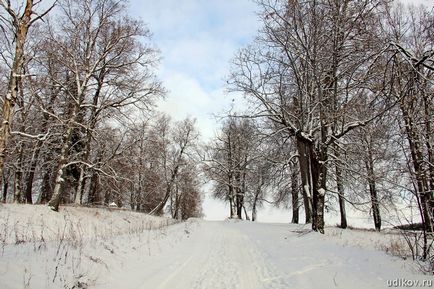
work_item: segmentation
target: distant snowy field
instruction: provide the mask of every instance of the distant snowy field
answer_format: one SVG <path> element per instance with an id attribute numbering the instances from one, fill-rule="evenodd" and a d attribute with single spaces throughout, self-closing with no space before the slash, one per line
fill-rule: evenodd
<path id="1" fill-rule="evenodd" d="M 401 235 L 391 229 L 380 233 L 364 230 L 342 230 L 335 227 L 327 227 L 325 236 L 310 231 L 308 225 L 269 224 L 230 220 L 213 222 L 194 219 L 181 223 L 175 223 L 171 220 L 128 211 L 69 207 L 62 207 L 58 214 L 44 206 L 12 205 L 0 205 L 0 289 L 29 288 L 86 288 L 201 289 L 232 289 L 345 288 L 389 288 L 390 283 L 399 280 L 410 280 L 426 287 L 433 286 L 433 275 L 423 275 L 420 269 L 427 264 L 397 257 L 391 254 L 405 255 L 406 245 Z"/>

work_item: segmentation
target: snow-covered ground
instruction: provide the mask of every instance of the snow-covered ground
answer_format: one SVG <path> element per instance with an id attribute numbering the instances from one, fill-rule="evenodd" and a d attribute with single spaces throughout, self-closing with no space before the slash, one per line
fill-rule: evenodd
<path id="1" fill-rule="evenodd" d="M 5 205 L 0 203 L 0 242 L 9 244 L 16 243 L 59 240 L 64 239 L 103 238 L 108 238 L 122 234 L 141 232 L 154 228 L 165 226 L 174 222 L 173 220 L 154 217 L 139 213 L 126 210 L 102 208 L 74 207 L 61 207 L 59 212 L 54 212 L 44 205 L 32 205 L 10 204 Z"/>
<path id="2" fill-rule="evenodd" d="M 81 239 L 61 239 L 42 242 L 38 240 L 16 244 L 3 243 L 0 258 L 0 288 L 95 288 L 108 289 L 112 288 L 175 289 L 251 289 L 259 288 L 276 289 L 299 288 L 388 288 L 397 280 L 418 280 L 420 285 L 430 285 L 434 283 L 432 275 L 422 275 L 416 262 L 388 255 L 379 249 L 389 246 L 399 235 L 363 231 L 328 228 L 325 235 L 310 232 L 306 225 L 266 224 L 237 221 L 212 222 L 193 219 L 186 222 L 169 225 L 164 218 L 151 218 L 143 214 L 138 214 L 144 223 L 148 218 L 161 225 L 138 230 L 124 230 L 119 234 L 95 236 L 83 234 Z M 111 218 L 115 224 L 124 217 L 136 213 L 88 209 L 90 214 L 96 211 L 106 215 L 101 223 Z M 69 216 L 89 214 L 77 211 L 82 209 L 70 208 Z M 41 212 L 42 216 L 52 212 Z"/>

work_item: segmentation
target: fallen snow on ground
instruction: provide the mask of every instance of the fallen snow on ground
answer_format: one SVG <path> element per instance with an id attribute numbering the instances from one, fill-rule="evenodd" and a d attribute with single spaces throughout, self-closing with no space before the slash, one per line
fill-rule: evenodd
<path id="1" fill-rule="evenodd" d="M 100 238 L 83 238 L 81 242 L 73 239 L 3 245 L 3 252 L 0 256 L 0 289 L 21 288 L 74 288 L 117 289 L 122 288 L 135 289 L 230 289 L 347 288 L 388 288 L 391 281 L 404 278 L 408 280 L 429 280 L 432 276 L 420 274 L 416 263 L 386 254 L 377 248 L 382 241 L 387 244 L 392 236 L 374 232 L 327 228 L 325 235 L 309 232 L 307 225 L 265 224 L 237 221 L 210 222 L 192 219 L 187 222 L 136 232 L 131 231 L 115 236 Z M 126 213 L 110 212 L 112 219 Z"/>
<path id="2" fill-rule="evenodd" d="M 48 241 L 64 239 L 73 240 L 87 238 L 107 238 L 123 234 L 139 232 L 164 226 L 174 222 L 173 220 L 154 217 L 141 213 L 118 209 L 78 207 L 60 207 L 59 213 L 51 210 L 45 205 L 0 204 L 0 242 L 7 243 L 5 244 L 44 241 Z"/>

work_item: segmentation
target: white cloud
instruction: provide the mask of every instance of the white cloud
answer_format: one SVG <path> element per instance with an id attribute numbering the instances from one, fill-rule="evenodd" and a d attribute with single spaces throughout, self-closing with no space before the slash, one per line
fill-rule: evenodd
<path id="1" fill-rule="evenodd" d="M 174 73 L 172 74 L 168 74 L 163 80 L 165 86 L 169 91 L 166 100 L 162 101 L 160 105 L 160 109 L 168 113 L 175 118 L 179 119 L 185 117 L 190 114 L 194 114 L 210 105 L 211 100 L 209 95 L 195 79 L 185 74 Z"/>
<path id="2" fill-rule="evenodd" d="M 218 123 L 214 116 L 219 115 L 223 115 L 229 108 L 231 104 L 230 98 L 233 96 L 225 94 L 223 89 L 219 89 L 211 91 L 207 91 L 196 79 L 185 74 L 173 73 L 166 76 L 163 81 L 169 92 L 166 98 L 158 103 L 158 109 L 171 115 L 174 119 L 179 120 L 189 116 L 197 118 L 198 122 L 198 126 L 204 141 L 206 141 L 213 137 L 218 127 Z"/>
<path id="3" fill-rule="evenodd" d="M 165 43 L 163 47 L 171 47 L 162 49 L 163 53 L 163 60 L 164 70 L 161 72 L 163 77 L 174 72 L 178 73 L 182 73 L 195 78 L 208 90 L 224 86 L 223 78 L 227 75 L 229 67 L 229 61 L 233 56 L 238 47 L 232 43 L 219 41 L 208 35 L 195 35 L 189 38 L 170 43 Z"/>

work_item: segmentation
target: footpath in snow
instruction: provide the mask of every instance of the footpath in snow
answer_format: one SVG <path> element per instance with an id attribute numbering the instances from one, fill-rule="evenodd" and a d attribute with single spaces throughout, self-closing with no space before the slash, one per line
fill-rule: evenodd
<path id="1" fill-rule="evenodd" d="M 245 222 L 198 222 L 189 234 L 189 238 L 184 239 L 180 244 L 144 260 L 140 267 L 128 266 L 94 287 L 97 288 L 111 288 L 208 289 L 253 289 L 266 288 L 270 289 L 307 288 L 387 288 L 395 280 L 416 280 L 422 285 L 431 285 L 432 276 L 424 276 L 416 273 L 415 268 L 409 263 L 376 250 L 339 244 L 331 238 L 313 233 L 307 233 L 298 226 L 290 226 L 286 224 L 257 224 Z"/>

